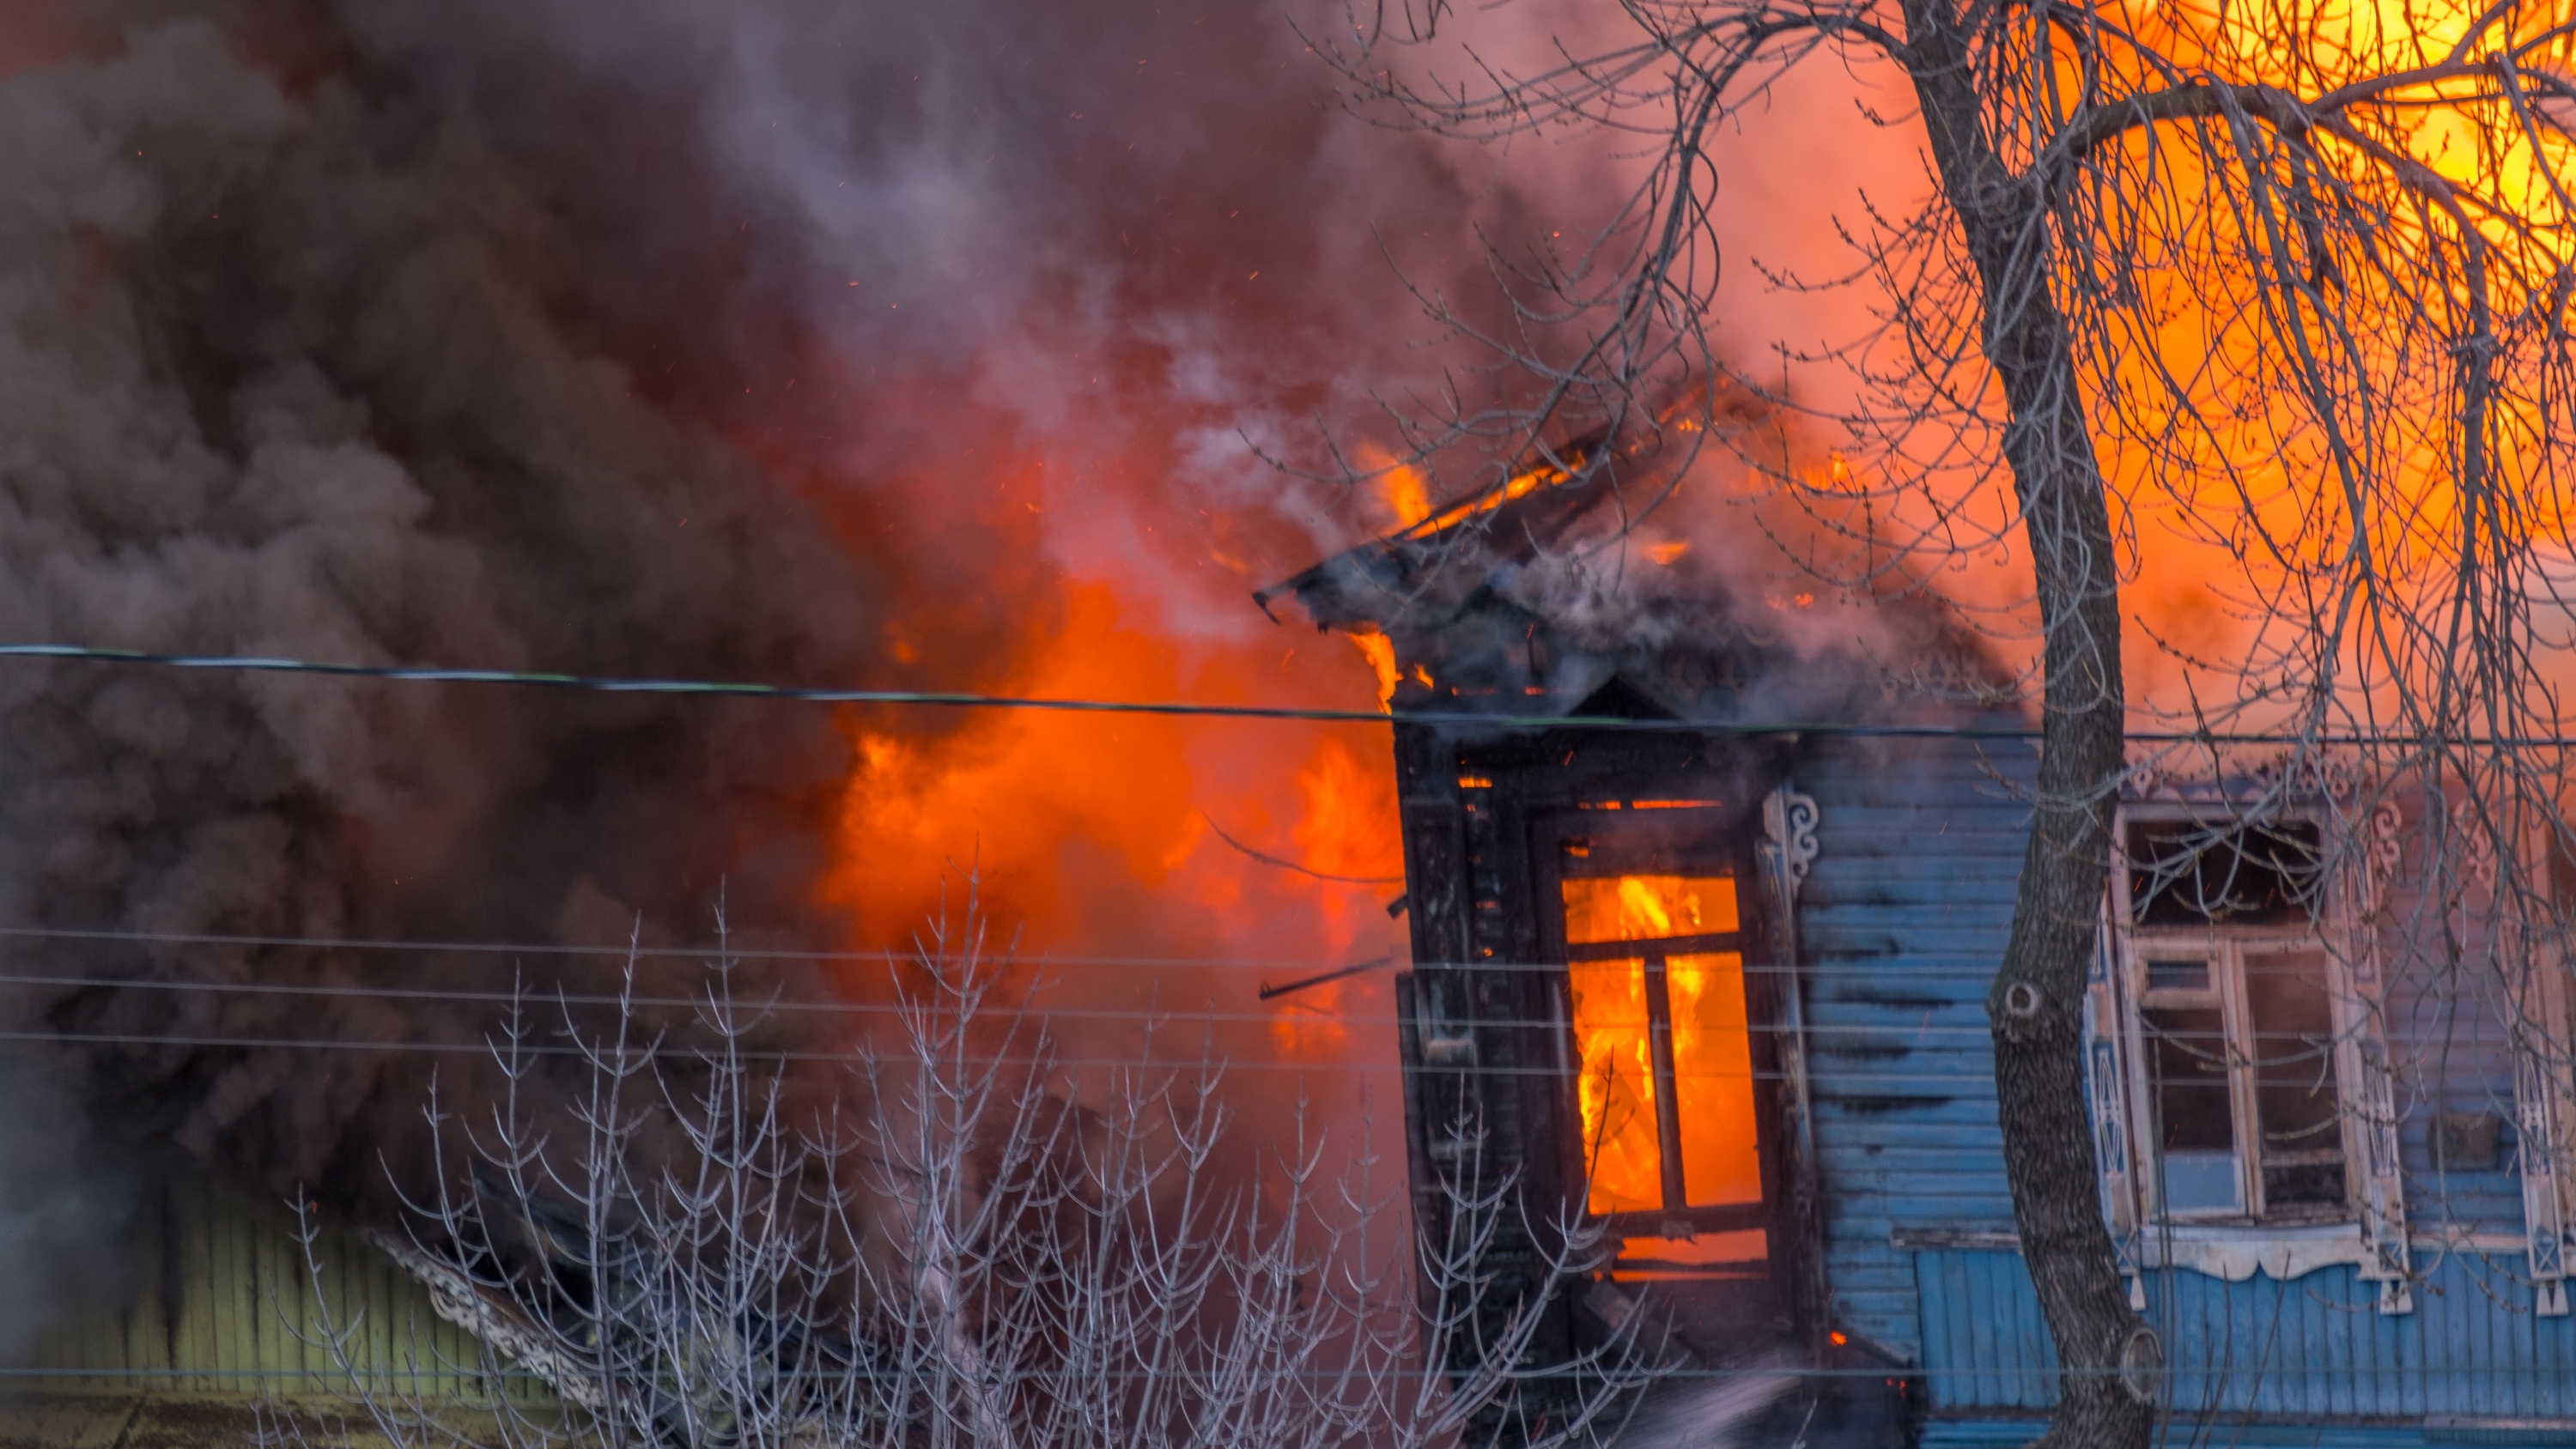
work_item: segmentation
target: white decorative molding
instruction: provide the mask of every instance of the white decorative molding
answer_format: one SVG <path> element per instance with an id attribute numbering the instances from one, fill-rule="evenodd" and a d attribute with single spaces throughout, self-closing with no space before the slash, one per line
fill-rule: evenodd
<path id="1" fill-rule="evenodd" d="M 1764 797 L 1762 809 L 1765 837 L 1756 849 L 1774 923 L 1770 947 L 1784 972 L 1778 999 L 1782 1018 L 1775 1046 L 1787 1100 L 1783 1106 L 1791 1230 L 1802 1242 L 1800 1276 L 1792 1292 L 1819 1325 L 1832 1290 L 1826 1279 L 1822 1234 L 1822 1193 L 1816 1159 L 1812 1102 L 1806 1062 L 1803 985 L 1800 979 L 1796 899 L 1819 849 L 1815 833 L 1821 815 L 1814 800 L 1783 783 Z"/>
<path id="2" fill-rule="evenodd" d="M 2351 802 L 2367 779 L 2349 758 L 2288 747 L 2257 761 L 2235 752 L 2213 759 L 2205 750 L 2168 747 L 2127 765 L 2121 788 L 2124 801 L 2229 805 L 2275 795 L 2290 801 Z"/>
<path id="3" fill-rule="evenodd" d="M 2368 815 L 2368 838 L 2365 844 L 2368 879 L 2367 914 L 2375 914 L 2384 907 L 2402 866 L 2403 852 L 2401 837 L 2404 816 L 2394 800 L 2380 800 Z"/>
<path id="4" fill-rule="evenodd" d="M 607 1408 L 596 1365 L 583 1363 L 565 1352 L 559 1335 L 532 1325 L 506 1293 L 486 1289 L 469 1275 L 393 1235 L 369 1229 L 361 1237 L 425 1287 L 436 1316 L 470 1334 L 506 1364 L 514 1364 L 529 1371 L 559 1395 L 597 1414 Z"/>
<path id="5" fill-rule="evenodd" d="M 2379 935 L 2375 920 L 2402 864 L 2402 816 L 2394 802 L 2382 800 L 2369 813 L 2364 855 L 2366 908 L 2348 923 L 2349 938 L 2358 945 L 2342 962 L 2349 989 L 2336 1003 L 2339 1054 L 2347 1080 L 2354 1083 L 2353 1120 L 2347 1143 L 2359 1148 L 2361 1173 L 2360 1235 L 2368 1250 L 2361 1263 L 2361 1277 L 2379 1283 L 2379 1312 L 2394 1315 L 2412 1313 L 2412 1266 L 2393 1071 L 2380 1012 L 2384 982 Z"/>
<path id="6" fill-rule="evenodd" d="M 2244 1282 L 2259 1273 L 2280 1282 L 2295 1279 L 2325 1267 L 2343 1265 L 2367 1267 L 2375 1254 L 2357 1224 L 2332 1224 L 2306 1228 L 2271 1228 L 2257 1229 L 2177 1226 L 2152 1230 L 2141 1237 L 2140 1258 L 2146 1267 L 2187 1269 L 2231 1282 Z"/>
<path id="7" fill-rule="evenodd" d="M 2149 1232 L 2143 1241 L 2143 1256 L 2148 1266 L 2180 1268 L 2242 1283 L 2257 1273 L 2277 1281 L 2289 1281 L 2326 1267 L 2352 1264 L 2363 1282 L 2378 1282 L 2379 1312 L 2387 1314 L 2411 1312 L 2411 1293 L 2405 1281 L 2376 1278 L 2372 1267 L 2383 1255 L 2382 1245 L 2369 1241 L 2358 1223 L 2344 1223 L 2303 1228 L 2175 1227 Z M 2518 1235 L 2488 1233 L 2457 1233 L 2442 1237 L 2427 1237 L 2419 1245 L 2428 1252 L 2466 1253 L 2492 1257 L 2518 1254 L 2525 1244 Z"/>
<path id="8" fill-rule="evenodd" d="M 2496 843 L 2490 835 L 2471 826 L 2454 825 L 2454 833 L 2462 839 L 2469 876 L 2483 888 L 2492 890 L 2495 885 L 2498 871 L 2498 853 Z"/>
<path id="9" fill-rule="evenodd" d="M 1783 785 L 1764 798 L 1763 807 L 1764 829 L 1778 850 L 1784 885 L 1789 901 L 1794 902 L 1820 850 L 1817 835 L 1821 810 L 1813 798 Z"/>
<path id="10" fill-rule="evenodd" d="M 2231 1282 L 2243 1282 L 2259 1274 L 2277 1281 L 2290 1281 L 2329 1267 L 2354 1266 L 2363 1282 L 2372 1280 L 2369 1270 L 2377 1251 L 2355 1222 L 2300 1227 L 2257 1227 L 2185 1224 L 2152 1228 L 2138 1238 L 2138 1266 L 2145 1269 L 2172 1269 L 2195 1272 Z M 1897 1251 L 2020 1251 L 2019 1235 L 2010 1229 L 1963 1229 L 1928 1227 L 1895 1227 L 1890 1230 L 1889 1245 Z M 2465 1254 L 2494 1258 L 2520 1253 L 2525 1241 L 2515 1234 L 2457 1233 L 2423 1238 L 2415 1245 L 2427 1252 Z M 2381 1284 L 2381 1312 L 2387 1312 L 2388 1287 Z"/>
<path id="11" fill-rule="evenodd" d="M 2141 1206 L 2132 1153 L 2132 1130 L 2128 1112 L 2129 1074 L 2121 1052 L 2127 1038 L 2119 954 L 2106 902 L 2105 911 L 2097 922 L 2096 942 L 2088 968 L 2083 1046 L 2088 1104 L 2095 1138 L 2094 1147 L 2101 1206 L 2132 1309 L 2143 1311 L 2146 1305 L 2137 1248 Z"/>
<path id="12" fill-rule="evenodd" d="M 2569 1316 L 2566 1255 L 2567 1225 L 2562 1183 L 2566 1145 L 2561 1101 L 2563 1046 L 2549 1039 L 2550 1024 L 2568 1022 L 2564 960 L 2556 951 L 2536 952 L 2513 1042 L 2516 1095 L 2517 1156 L 2523 1193 L 2527 1264 L 2535 1292 L 2535 1313 L 2542 1318 Z"/>

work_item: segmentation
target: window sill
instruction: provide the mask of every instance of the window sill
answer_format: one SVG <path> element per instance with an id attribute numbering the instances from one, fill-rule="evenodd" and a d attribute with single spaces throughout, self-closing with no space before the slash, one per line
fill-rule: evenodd
<path id="1" fill-rule="evenodd" d="M 2182 1269 L 2242 1283 L 2259 1272 L 2278 1280 L 2293 1279 L 2327 1266 L 2364 1263 L 2367 1251 L 2356 1222 L 2302 1225 L 2232 1225 L 2180 1224 L 2148 1230 L 2139 1240 L 2140 1267 Z M 1891 1233 L 1891 1246 L 1899 1250 L 1976 1249 L 2019 1251 L 2018 1237 L 2012 1232 L 1898 1229 Z"/>
<path id="2" fill-rule="evenodd" d="M 2138 1236 L 2141 1267 L 2186 1269 L 2231 1282 L 2244 1282 L 2258 1272 L 2279 1282 L 2297 1278 L 2331 1265 L 2362 1265 L 2369 1257 L 2358 1223 L 2344 1222 L 2286 1225 L 2232 1224 L 2175 1224 L 2148 1228 Z"/>
<path id="3" fill-rule="evenodd" d="M 2150 1230 L 2139 1239 L 2140 1267 L 2190 1270 L 2231 1282 L 2243 1282 L 2259 1273 L 2282 1282 L 2331 1266 L 2365 1264 L 2368 1255 L 2357 1222 L 2304 1225 L 2238 1225 L 2182 1224 Z M 1977 1250 L 2018 1252 L 2019 1240 L 2013 1231 L 1898 1227 L 1890 1232 L 1890 1247 L 1900 1251 Z M 2518 1234 L 2411 1235 L 2417 1251 L 2477 1252 L 2496 1255 L 2523 1253 L 2528 1246 Z"/>

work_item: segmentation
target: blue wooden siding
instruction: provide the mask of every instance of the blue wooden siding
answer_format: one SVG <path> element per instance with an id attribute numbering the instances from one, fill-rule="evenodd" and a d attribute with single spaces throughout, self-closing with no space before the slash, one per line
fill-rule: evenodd
<path id="1" fill-rule="evenodd" d="M 2034 1414 L 2053 1400 L 2053 1356 L 2018 1255 L 2009 1251 L 1901 1251 L 1891 1241 L 1910 1232 L 2008 1234 L 2013 1226 L 1996 1120 L 1983 994 L 2007 939 L 2028 814 L 2011 789 L 2030 777 L 2030 750 L 2011 743 L 1885 742 L 1853 746 L 1815 764 L 1796 782 L 1820 804 L 1819 853 L 1799 906 L 1830 1311 L 1834 1324 L 1931 1373 L 1931 1402 L 1947 1414 Z M 2183 1269 L 2149 1275 L 2150 1304 L 2174 1356 L 2183 1398 L 2227 1414 L 2367 1423 L 2440 1414 L 2576 1419 L 2576 1319 L 2536 1319 L 2520 1251 L 2442 1256 L 2426 1240 L 2470 1232 L 2509 1242 L 2521 1232 L 2521 1199 L 2509 1119 L 2494 1170 L 2436 1172 L 2432 1148 L 2438 1112 L 2512 1111 L 2509 1000 L 2462 983 L 2487 973 L 2482 958 L 2460 973 L 2425 969 L 2423 955 L 2390 941 L 2387 1019 L 2419 1273 L 2414 1314 L 2384 1318 L 2351 1267 L 2325 1268 L 2284 1285 L 2262 1276 L 2238 1285 Z M 2396 907 L 2412 914 L 2411 877 L 2402 874 Z M 2295 1364 L 2299 1372 L 2253 1375 L 2251 1366 Z"/>
<path id="2" fill-rule="evenodd" d="M 1913 1264 L 1889 1245 L 1898 1228 L 2010 1229 L 1983 997 L 2008 933 L 2026 826 L 2026 809 L 1996 779 L 2028 776 L 2033 757 L 2025 744 L 1887 741 L 1852 746 L 1796 782 L 1818 801 L 1820 851 L 1798 905 L 1801 952 L 1807 971 L 1808 1053 L 1832 1315 L 1838 1325 L 1909 1361 L 1920 1357 L 1923 1340 Z"/>
<path id="3" fill-rule="evenodd" d="M 2533 1420 L 2576 1424 L 2576 1318 L 2540 1319 L 2530 1311 L 2530 1289 L 2516 1281 L 2518 1254 L 2493 1259 L 2458 1253 L 2424 1264 L 2412 1315 L 2376 1313 L 2375 1290 L 2347 1266 L 2326 1267 L 2284 1282 L 2260 1274 L 2238 1283 L 2187 1270 L 2146 1274 L 2147 1318 L 2169 1346 L 2171 1405 L 2185 1419 L 2266 1420 L 2288 1425 L 2373 1420 L 2411 1426 L 2419 1443 L 2426 1419 Z M 1935 1420 L 1994 1419 L 2000 1426 L 2053 1404 L 2055 1362 L 2022 1259 L 2011 1250 L 1939 1249 L 1909 1253 L 1925 1314 L 1924 1387 Z"/>
<path id="4" fill-rule="evenodd" d="M 2247 1421 L 2223 1417 L 2197 1422 L 2188 1419 L 2168 1425 L 2159 1443 L 2170 1447 L 2207 1446 L 2211 1449 L 2419 1449 L 2429 1443 L 2554 1444 L 2570 1441 L 2473 1430 L 2437 1437 L 2418 1426 L 2373 1426 L 2339 1425 L 2324 1431 L 2313 1425 Z M 2017 1449 L 2037 1437 L 2045 1425 L 2036 1418 L 1960 1421 L 1935 1418 L 1924 1425 L 1919 1449 Z"/>

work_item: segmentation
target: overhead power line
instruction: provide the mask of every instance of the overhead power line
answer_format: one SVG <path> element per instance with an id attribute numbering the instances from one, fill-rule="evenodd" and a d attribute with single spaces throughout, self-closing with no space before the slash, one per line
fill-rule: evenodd
<path id="1" fill-rule="evenodd" d="M 1410 711 L 1397 714 L 1366 710 L 998 695 L 964 692 L 816 688 L 752 682 L 607 677 L 503 670 L 364 665 L 279 657 L 165 654 L 70 645 L 0 643 L 0 658 L 48 659 L 217 671 L 308 674 L 403 682 L 502 685 L 608 693 L 749 698 L 811 703 L 1021 710 L 1365 724 L 1403 722 L 1495 728 L 1576 728 L 1758 735 L 1813 733 L 2013 739 L 2036 738 L 2038 731 L 2020 726 L 1879 725 L 1647 720 L 1615 716 L 1498 714 L 1457 711 Z"/>
<path id="2" fill-rule="evenodd" d="M 1367 710 L 1003 695 L 963 692 L 820 688 L 753 682 L 587 676 L 544 672 L 352 664 L 283 657 L 169 654 L 60 644 L 0 644 L 0 657 L 216 671 L 302 674 L 401 682 L 500 685 L 604 693 L 757 699 L 811 703 L 1012 710 L 1385 725 L 1406 723 L 1480 729 L 1562 729 L 1748 736 L 1800 735 L 2021 741 L 2042 739 L 2043 731 L 2031 725 L 1652 719 L 1597 715 Z M 2576 744 L 2576 735 L 2436 736 L 2344 732 L 2204 731 L 2127 731 L 2126 739 L 2142 743 L 2348 746 L 2441 743 L 2473 748 L 2561 748 Z"/>
<path id="3" fill-rule="evenodd" d="M 910 948 L 852 949 L 758 948 L 715 943 L 671 946 L 169 932 L 118 929 L 20 926 L 0 928 L 0 939 L 94 943 L 310 948 L 319 950 L 589 957 L 695 963 L 785 961 L 888 963 L 912 964 L 922 959 Z M 1329 969 L 1352 964 L 1335 958 L 1303 955 L 1279 957 L 1210 956 L 1077 955 L 995 948 L 974 955 L 982 963 L 1043 971 L 1063 967 L 1126 969 L 1193 969 L 1243 972 L 1300 969 Z M 1971 955 L 1952 964 L 1920 963 L 1909 967 L 1909 979 L 1990 979 L 1994 969 L 1989 955 Z M 1564 971 L 1566 963 L 1491 959 L 1464 963 L 1416 963 L 1430 969 L 1473 969 L 1480 973 L 1540 973 Z M 1739 967 L 1746 974 L 1810 975 L 1839 968 L 1799 967 L 1755 961 Z M 930 959 L 964 962 L 969 952 L 933 952 Z"/>
<path id="4" fill-rule="evenodd" d="M 1092 1068 L 1164 1074 L 1173 1079 L 1214 1081 L 1240 1074 L 1287 1074 L 1293 1076 L 1399 1078 L 1399 1062 L 1189 1054 L 1080 1055 L 1065 1051 L 952 1055 L 926 1066 L 907 1043 L 898 1040 L 881 1048 L 807 1049 L 742 1046 L 722 1053 L 724 1059 L 746 1065 L 839 1064 L 899 1071 L 949 1068 L 977 1072 L 1006 1066 L 1050 1070 Z M 220 1032 L 95 1032 L 0 1030 L 0 1043 L 325 1052 L 589 1060 L 605 1050 L 599 1043 L 528 1039 L 471 1041 L 434 1039 L 302 1037 Z M 1952 1100 L 1992 1092 L 1992 1074 L 1969 1064 L 1928 1071 L 1808 1073 L 1804 1079 L 1830 1109 L 1843 1091 L 1877 1100 L 1896 1088 L 1936 1089 Z M 1428 1069 L 1452 1078 L 1566 1081 L 1568 1074 L 1553 1067 L 1477 1064 Z M 1674 1078 L 1684 1082 L 1788 1082 L 1796 1079 L 1779 1070 L 1731 1069 L 1679 1069 Z M 667 1060 L 701 1061 L 722 1049 L 664 1048 Z"/>
<path id="5" fill-rule="evenodd" d="M 703 1010 L 719 1006 L 744 1019 L 789 1013 L 901 1018 L 926 1008 L 901 1001 L 810 1001 L 779 998 L 586 994 L 546 990 L 510 991 L 404 987 L 373 984 L 323 984 L 179 980 L 138 977 L 0 973 L 0 990 L 46 988 L 105 989 L 168 993 L 481 1004 L 529 1009 L 551 1007 L 620 1007 L 641 1010 Z M 1828 1051 L 1841 1044 L 1881 1038 L 1914 1042 L 1956 1039 L 1982 1046 L 1992 1038 L 1988 1025 L 1934 1025 L 1934 1010 L 1983 1015 L 1982 1003 L 1963 999 L 1942 1008 L 1927 1008 L 1921 1021 L 1825 1021 L 1796 1027 L 1770 1022 L 1751 1022 L 1742 1029 L 1753 1036 L 1802 1034 Z M 1037 1003 L 993 1009 L 1044 1027 L 1059 1021 L 1117 1021 L 1189 1025 L 1208 1022 L 1273 1026 L 1292 1020 L 1277 1009 L 1245 1011 L 1167 1007 L 1074 1007 Z M 1256 998 L 1265 1002 L 1334 980 L 1387 967 L 1393 958 L 1379 957 L 1284 985 L 1261 985 Z M 1484 1031 L 1562 1031 L 1568 1025 L 1558 1017 L 1477 1017 L 1473 1026 Z M 1403 1019 L 1389 1014 L 1352 1011 L 1314 1014 L 1312 1020 L 1347 1027 L 1395 1028 Z M 1650 1020 L 1612 1016 L 1585 1019 L 1586 1031 L 1645 1031 Z M 2286 1030 L 2246 1032 L 2248 1040 L 2314 1045 L 2311 1033 Z"/>

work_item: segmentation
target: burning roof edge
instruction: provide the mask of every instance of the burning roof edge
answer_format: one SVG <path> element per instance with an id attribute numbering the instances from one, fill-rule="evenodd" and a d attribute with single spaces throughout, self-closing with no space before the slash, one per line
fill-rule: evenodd
<path id="1" fill-rule="evenodd" d="M 1266 616 L 1278 623 L 1271 601 L 1290 593 L 1321 629 L 1367 627 L 1379 630 L 1423 607 L 1425 590 L 1448 567 L 1477 554 L 1510 561 L 1525 560 L 1614 493 L 1616 478 L 1604 432 L 1595 432 L 1552 450 L 1547 460 L 1497 485 L 1448 504 L 1405 528 L 1351 547 L 1252 595 Z"/>
<path id="2" fill-rule="evenodd" d="M 1529 585 L 1535 564 L 1617 492 L 1617 458 L 1597 433 L 1555 450 L 1555 461 L 1397 532 L 1354 545 L 1252 596 L 1273 621 L 1272 600 L 1291 594 L 1320 631 L 1341 631 L 1357 640 L 1380 674 L 1381 701 L 1392 710 L 1660 719 L 1713 723 L 1934 723 L 2022 712 L 2010 678 L 1981 641 L 1934 599 L 1913 595 L 1858 604 L 1881 648 L 1860 640 L 1804 647 L 1723 579 L 1701 577 L 1694 593 L 1630 602 L 1617 627 L 1606 629 L 1593 598 L 1578 608 Z"/>

